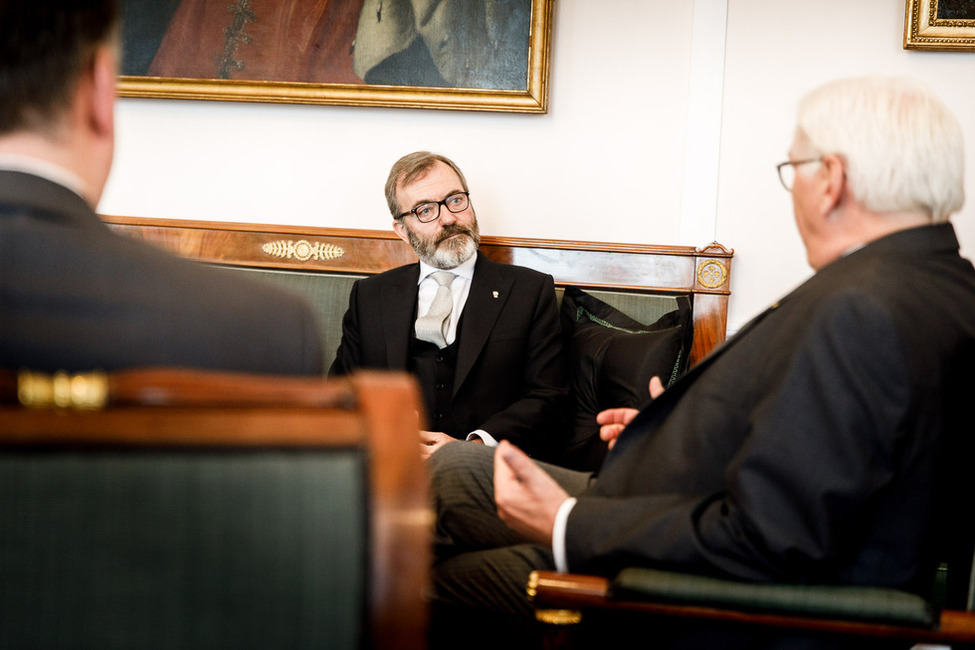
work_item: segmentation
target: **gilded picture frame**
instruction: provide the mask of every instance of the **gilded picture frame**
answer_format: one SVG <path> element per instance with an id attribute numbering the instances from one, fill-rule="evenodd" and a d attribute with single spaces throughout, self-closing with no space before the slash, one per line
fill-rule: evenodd
<path id="1" fill-rule="evenodd" d="M 903 46 L 907 49 L 949 51 L 975 51 L 975 0 L 907 0 L 906 5 L 905 26 Z"/>
<path id="2" fill-rule="evenodd" d="M 432 3 L 442 9 L 416 17 L 413 9 L 431 8 L 429 0 L 214 0 L 123 0 L 123 56 L 117 94 L 129 97 L 539 113 L 547 112 L 548 84 L 554 0 L 468 0 L 462 3 Z"/>

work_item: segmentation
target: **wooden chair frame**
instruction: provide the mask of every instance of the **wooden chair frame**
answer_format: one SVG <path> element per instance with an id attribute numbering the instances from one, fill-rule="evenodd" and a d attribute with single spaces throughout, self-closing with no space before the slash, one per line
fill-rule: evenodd
<path id="1" fill-rule="evenodd" d="M 753 626 L 772 627 L 846 636 L 900 639 L 916 643 L 945 644 L 954 648 L 975 647 L 975 612 L 943 609 L 938 616 L 936 625 L 930 628 L 819 618 L 797 615 L 786 615 L 728 609 L 707 606 L 614 599 L 610 591 L 610 581 L 604 577 L 576 574 L 563 574 L 547 571 L 532 572 L 527 590 L 536 610 L 536 616 L 540 621 L 549 625 L 547 638 L 550 647 L 571 647 L 571 626 L 584 620 L 587 611 L 642 613 L 648 616 L 676 617 Z"/>
<path id="2" fill-rule="evenodd" d="M 426 644 L 427 608 L 424 597 L 429 574 L 432 515 L 427 495 L 427 480 L 416 442 L 418 393 L 413 379 L 404 374 L 361 372 L 340 380 L 265 376 L 177 369 L 139 369 L 108 374 L 48 376 L 0 370 L 0 446 L 94 445 L 311 448 L 360 447 L 368 453 L 370 493 L 369 619 L 372 648 L 423 648 Z M 31 406 L 17 405 L 18 396 Z"/>

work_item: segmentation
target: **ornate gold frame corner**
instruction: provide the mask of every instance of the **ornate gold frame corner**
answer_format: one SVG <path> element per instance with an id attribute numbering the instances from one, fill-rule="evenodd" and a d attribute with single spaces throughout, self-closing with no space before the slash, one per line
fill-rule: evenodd
<path id="1" fill-rule="evenodd" d="M 970 19 L 938 19 L 938 0 L 906 0 L 905 23 L 903 45 L 904 49 L 947 51 L 975 51 L 975 16 Z"/>
<path id="2" fill-rule="evenodd" d="M 527 85 L 525 90 L 504 90 L 344 84 L 283 82 L 270 80 L 252 81 L 134 76 L 120 75 L 117 88 L 119 97 L 183 99 L 329 105 L 413 108 L 529 113 L 546 113 L 548 109 L 548 89 L 554 0 L 531 0 L 532 12 L 530 34 Z"/>

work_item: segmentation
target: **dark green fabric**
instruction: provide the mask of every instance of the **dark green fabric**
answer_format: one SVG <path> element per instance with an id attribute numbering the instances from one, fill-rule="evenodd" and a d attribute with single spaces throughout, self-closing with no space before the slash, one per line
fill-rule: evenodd
<path id="1" fill-rule="evenodd" d="M 365 460 L 354 450 L 210 452 L 54 452 L 4 450 L 0 455 L 0 647 L 37 648 L 349 648 L 361 648 L 366 582 Z"/>
<path id="2" fill-rule="evenodd" d="M 613 307 L 639 323 L 653 323 L 666 314 L 679 308 L 677 295 L 643 293 L 632 291 L 610 291 L 590 289 L 585 289 L 587 294 Z M 564 297 L 564 289 L 556 288 L 559 305 Z"/>
<path id="3" fill-rule="evenodd" d="M 630 568 L 621 572 L 611 584 L 610 597 L 617 600 L 642 600 L 678 604 L 719 607 L 778 614 L 930 627 L 934 624 L 934 613 L 929 603 L 917 595 L 893 589 L 850 586 L 784 585 L 746 583 L 640 568 Z"/>
<path id="4" fill-rule="evenodd" d="M 349 296 L 353 283 L 365 275 L 273 270 L 216 265 L 235 273 L 244 273 L 251 277 L 258 277 L 286 289 L 304 296 L 310 303 L 317 317 L 321 334 L 325 369 L 330 368 L 341 340 L 342 328 L 342 319 L 348 306 Z M 666 314 L 678 308 L 677 298 L 672 295 L 659 295 L 636 292 L 587 290 L 588 294 L 626 314 L 641 323 L 653 323 Z M 560 304 L 565 290 L 556 288 L 557 298 Z"/>

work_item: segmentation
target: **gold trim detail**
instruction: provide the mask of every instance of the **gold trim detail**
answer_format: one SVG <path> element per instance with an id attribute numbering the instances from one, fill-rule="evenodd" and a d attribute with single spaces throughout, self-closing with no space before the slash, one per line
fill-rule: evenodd
<path id="1" fill-rule="evenodd" d="M 19 371 L 18 376 L 18 399 L 23 406 L 35 408 L 58 408 L 84 410 L 100 410 L 107 404 L 109 395 L 109 384 L 107 375 L 99 372 L 81 373 L 72 375 L 61 370 L 53 375 L 29 371 Z"/>
<path id="2" fill-rule="evenodd" d="M 265 254 L 280 258 L 293 259 L 303 262 L 313 259 L 317 261 L 322 260 L 332 260 L 343 256 L 345 252 L 343 248 L 332 244 L 317 242 L 313 244 L 307 240 L 302 239 L 297 241 L 285 240 L 279 240 L 265 243 L 260 247 Z"/>
<path id="3" fill-rule="evenodd" d="M 905 49 L 947 51 L 975 51 L 975 20 L 968 18 L 938 18 L 938 0 L 907 0 L 906 5 L 903 45 Z"/>
<path id="4" fill-rule="evenodd" d="M 582 619 L 582 614 L 580 610 L 560 609 L 536 609 L 535 614 L 536 620 L 542 623 L 553 625 L 574 625 L 580 623 Z M 527 595 L 531 601 L 537 596 L 538 578 L 537 572 L 533 571 L 530 575 L 526 588 Z"/>
<path id="5" fill-rule="evenodd" d="M 719 261 L 714 259 L 710 259 L 703 262 L 698 266 L 697 273 L 697 281 L 704 287 L 710 289 L 716 289 L 724 285 L 727 279 L 727 267 Z"/>
<path id="6" fill-rule="evenodd" d="M 542 623 L 553 625 L 575 625 L 580 623 L 582 619 L 582 614 L 579 610 L 556 609 L 541 609 L 535 611 L 536 620 Z"/>

